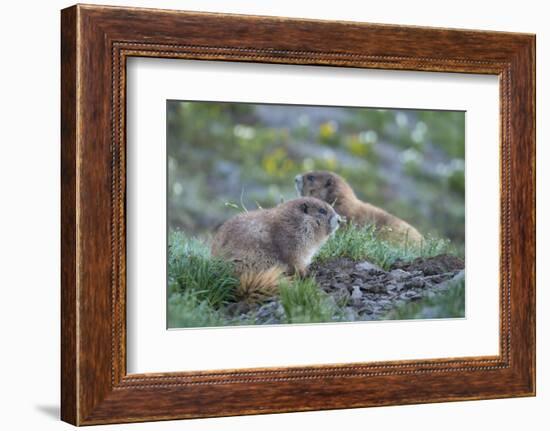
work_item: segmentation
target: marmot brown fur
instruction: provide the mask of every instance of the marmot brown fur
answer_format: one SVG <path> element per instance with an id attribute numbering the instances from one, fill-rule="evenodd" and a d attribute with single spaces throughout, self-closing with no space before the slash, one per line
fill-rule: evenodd
<path id="1" fill-rule="evenodd" d="M 282 203 L 271 209 L 261 209 L 237 215 L 225 222 L 217 231 L 212 242 L 212 254 L 227 259 L 235 264 L 237 273 L 246 277 L 279 268 L 283 272 L 290 275 L 296 273 L 304 275 L 314 255 L 333 232 L 337 229 L 341 219 L 330 205 L 316 198 L 304 197 Z"/>
<path id="2" fill-rule="evenodd" d="M 413 227 L 403 220 L 378 207 L 358 199 L 350 185 L 340 176 L 332 172 L 324 171 L 311 171 L 295 177 L 295 183 L 298 193 L 304 196 L 311 196 L 322 200 L 332 205 L 336 212 L 351 222 L 361 226 L 368 224 L 374 224 L 382 237 L 390 240 L 405 241 L 411 243 L 418 244 L 423 241 L 423 236 Z"/>

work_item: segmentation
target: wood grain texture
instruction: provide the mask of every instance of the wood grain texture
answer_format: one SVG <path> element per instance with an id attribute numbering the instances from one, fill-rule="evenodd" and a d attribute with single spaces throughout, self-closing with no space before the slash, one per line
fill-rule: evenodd
<path id="1" fill-rule="evenodd" d="M 371 406 L 534 395 L 535 387 L 535 202 L 534 88 L 535 40 L 534 35 L 229 15 L 80 5 L 62 10 L 62 419 L 76 425 Z M 126 58 L 135 56 L 389 69 L 494 74 L 500 76 L 501 134 L 501 220 L 501 225 L 500 354 L 495 357 L 441 358 L 429 360 L 278 368 L 127 375 L 125 342 L 126 272 L 125 248 Z"/>
<path id="2" fill-rule="evenodd" d="M 61 276 L 61 312 L 62 316 L 61 327 L 61 417 L 65 420 L 72 423 L 77 422 L 77 409 L 78 401 L 76 377 L 78 373 L 77 356 L 77 314 L 76 279 L 76 214 L 77 210 L 76 201 L 76 67 L 77 60 L 76 39 L 77 30 L 76 22 L 76 9 L 72 8 L 62 14 L 61 29 L 61 182 L 61 253 L 62 257 Z"/>

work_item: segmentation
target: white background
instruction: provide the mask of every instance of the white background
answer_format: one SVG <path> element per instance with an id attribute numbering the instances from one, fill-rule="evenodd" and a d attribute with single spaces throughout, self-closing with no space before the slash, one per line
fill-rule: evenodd
<path id="1" fill-rule="evenodd" d="M 139 58 L 130 60 L 128 67 L 128 141 L 127 146 L 128 178 L 127 218 L 128 276 L 128 372 L 132 373 L 360 362 L 470 356 L 498 355 L 499 259 L 498 249 L 499 185 L 499 85 L 497 76 L 395 71 L 385 71 L 342 68 L 190 61 L 186 60 Z M 338 106 L 358 106 L 466 110 L 466 207 L 484 211 L 466 211 L 466 319 L 444 319 L 400 322 L 396 321 L 305 325 L 275 325 L 268 327 L 243 327 L 166 330 L 166 290 L 159 280 L 166 281 L 166 141 L 166 99 L 280 103 L 331 104 Z"/>
<path id="2" fill-rule="evenodd" d="M 59 45 L 59 10 L 70 2 L 54 1 L 4 2 L 1 15 L 2 55 L 0 89 L 2 111 L 0 133 L 0 178 L 2 200 L 0 234 L 2 302 L 0 312 L 2 339 L 0 395 L 2 404 L 1 427 L 9 430 L 28 429 L 53 430 L 71 428 L 57 420 L 59 405 Z M 546 189 L 550 181 L 550 170 L 542 168 L 550 159 L 548 122 L 539 121 L 537 126 L 538 144 L 538 302 L 538 397 L 531 398 L 319 412 L 98 427 L 97 429 L 200 430 L 314 429 L 325 430 L 348 428 L 427 430 L 464 430 L 484 427 L 501 430 L 546 429 L 550 420 L 548 406 L 550 402 L 549 345 L 549 297 L 544 288 L 548 286 L 550 273 L 544 265 L 550 258 L 550 230 L 543 220 L 550 218 L 550 195 Z M 531 32 L 537 32 L 537 115 L 539 119 L 550 118 L 549 79 L 550 28 L 544 2 L 534 0 L 485 2 L 464 0 L 451 3 L 434 1 L 359 2 L 355 0 L 320 2 L 290 0 L 252 1 L 223 0 L 171 1 L 136 0 L 112 2 L 106 0 L 101 3 L 126 5 L 331 19 L 359 20 L 372 22 Z"/>

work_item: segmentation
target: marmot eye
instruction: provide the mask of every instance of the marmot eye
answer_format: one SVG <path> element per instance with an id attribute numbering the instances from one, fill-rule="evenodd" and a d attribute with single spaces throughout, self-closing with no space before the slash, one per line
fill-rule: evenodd
<path id="1" fill-rule="evenodd" d="M 332 183 L 332 180 L 330 179 L 329 178 L 326 182 L 325 187 L 329 187 Z"/>
<path id="2" fill-rule="evenodd" d="M 308 175 L 307 178 L 309 181 L 314 181 L 314 177 L 312 175 Z"/>
<path id="3" fill-rule="evenodd" d="M 319 212 L 324 215 L 328 214 L 327 213 L 327 211 L 323 208 L 322 208 L 318 210 L 320 211 Z"/>

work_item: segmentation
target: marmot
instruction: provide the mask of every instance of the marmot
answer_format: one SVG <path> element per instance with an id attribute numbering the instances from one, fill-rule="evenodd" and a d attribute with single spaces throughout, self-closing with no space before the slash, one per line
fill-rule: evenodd
<path id="1" fill-rule="evenodd" d="M 270 209 L 261 209 L 237 215 L 222 224 L 213 238 L 211 250 L 213 256 L 218 256 L 233 262 L 242 281 L 253 274 L 272 271 L 274 267 L 289 275 L 295 274 L 304 275 L 314 255 L 340 224 L 341 218 L 330 205 L 316 198 L 306 197 L 288 201 Z"/>
<path id="2" fill-rule="evenodd" d="M 413 227 L 403 220 L 374 205 L 359 200 L 351 187 L 342 177 L 332 172 L 324 171 L 311 171 L 295 177 L 295 185 L 299 195 L 316 197 L 332 205 L 337 213 L 351 222 L 361 226 L 368 224 L 374 224 L 384 239 L 403 241 L 416 244 L 420 244 L 423 240 L 423 236 Z"/>

